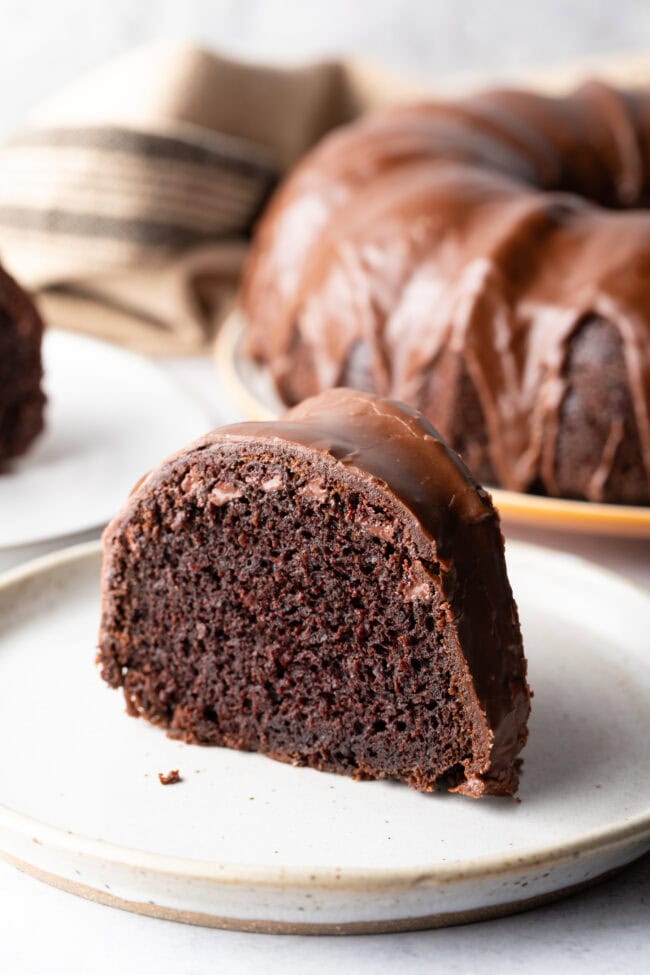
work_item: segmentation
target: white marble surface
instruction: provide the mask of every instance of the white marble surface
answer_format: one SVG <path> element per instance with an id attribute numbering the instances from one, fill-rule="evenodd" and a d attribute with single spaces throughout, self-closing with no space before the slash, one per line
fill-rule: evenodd
<path id="1" fill-rule="evenodd" d="M 146 41 L 169 37 L 201 41 L 239 56 L 299 60 L 342 53 L 364 54 L 428 79 L 452 72 L 489 78 L 506 77 L 532 67 L 600 53 L 650 50 L 650 5 L 642 0 L 548 0 L 538 3 L 505 0 L 330 0 L 326 3 L 297 0 L 114 0 L 109 4 L 64 0 L 0 0 L 0 136 L 15 128 L 38 100 L 99 62 Z M 617 876 L 582 894 L 524 915 L 462 928 L 412 934 L 341 939 L 274 937 L 207 930 L 134 916 L 87 902 L 47 887 L 0 862 L 0 972 L 16 975 L 134 972 L 183 973 L 321 973 L 345 966 L 351 973 L 414 972 L 525 972 L 646 973 L 650 948 L 650 856 Z M 650 545 L 529 532 L 518 529 L 516 536 L 574 551 L 650 586 Z M 220 402 L 209 362 L 187 361 L 168 365 L 173 374 L 209 406 L 215 423 L 230 418 L 233 412 Z M 24 553 L 4 553 L 0 568 L 24 558 Z"/>

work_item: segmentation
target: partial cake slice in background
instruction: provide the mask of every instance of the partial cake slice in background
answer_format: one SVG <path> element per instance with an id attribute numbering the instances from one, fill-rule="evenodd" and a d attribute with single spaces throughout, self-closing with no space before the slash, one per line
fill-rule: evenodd
<path id="1" fill-rule="evenodd" d="M 165 726 L 173 736 L 194 742 L 262 752 L 284 761 L 363 778 L 393 778 L 426 792 L 438 784 L 474 796 L 514 793 L 518 785 L 519 754 L 525 742 L 530 698 L 517 612 L 507 577 L 499 520 L 488 494 L 474 482 L 464 465 L 420 413 L 369 394 L 339 388 L 306 401 L 275 423 L 242 423 L 216 430 L 167 461 L 142 481 L 104 535 L 103 607 L 98 658 L 104 679 L 115 688 L 123 685 L 129 712 Z"/>
<path id="2" fill-rule="evenodd" d="M 42 373 L 41 348 L 43 325 L 37 310 L 28 296 L 4 270 L 0 267 L 0 472 L 7 461 L 24 453 L 42 429 L 45 398 L 41 388 Z"/>

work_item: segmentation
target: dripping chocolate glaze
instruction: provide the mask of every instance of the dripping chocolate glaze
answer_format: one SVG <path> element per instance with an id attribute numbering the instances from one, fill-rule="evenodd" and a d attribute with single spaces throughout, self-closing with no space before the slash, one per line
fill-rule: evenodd
<path id="1" fill-rule="evenodd" d="M 525 740 L 529 700 L 517 613 L 507 576 L 498 516 L 487 493 L 476 484 L 462 462 L 425 418 L 407 407 L 350 389 L 336 389 L 304 402 L 276 422 L 247 422 L 219 428 L 164 464 L 141 483 L 111 531 L 118 531 L 142 492 L 149 493 L 173 473 L 190 466 L 199 452 L 221 449 L 244 441 L 253 448 L 273 449 L 280 456 L 306 450 L 317 464 L 336 465 L 349 477 L 397 505 L 411 523 L 412 531 L 422 534 L 429 561 L 439 564 L 439 574 L 431 579 L 440 590 L 459 638 L 458 649 L 467 662 L 468 677 L 493 734 L 489 764 L 477 780 L 465 782 L 460 791 L 481 792 L 483 779 L 496 783 L 512 774 L 513 762 Z"/>
<path id="2" fill-rule="evenodd" d="M 566 97 L 552 98 L 519 91 L 488 92 L 453 103 L 433 103 L 394 108 L 368 117 L 329 136 L 298 167 L 281 188 L 261 224 L 246 272 L 242 303 L 249 319 L 251 353 L 268 363 L 280 390 L 290 402 L 295 347 L 308 348 L 313 366 L 309 393 L 339 384 L 356 349 L 365 348 L 369 388 L 424 408 L 423 387 L 428 369 L 444 371 L 448 388 L 435 405 L 435 422 L 447 433 L 463 362 L 478 395 L 488 433 L 491 461 L 499 483 L 514 490 L 526 490 L 540 477 L 551 493 L 558 493 L 555 467 L 560 413 L 567 390 L 566 364 L 569 342 L 581 324 L 595 315 L 611 323 L 620 335 L 644 467 L 650 484 L 650 216 L 642 211 L 650 205 L 650 93 L 622 92 L 593 81 Z M 585 492 L 598 501 L 616 456 L 614 424 Z"/>

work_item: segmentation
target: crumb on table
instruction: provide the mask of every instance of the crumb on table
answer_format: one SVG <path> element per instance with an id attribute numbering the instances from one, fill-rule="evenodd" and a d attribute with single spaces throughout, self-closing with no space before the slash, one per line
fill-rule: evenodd
<path id="1" fill-rule="evenodd" d="M 174 769 L 165 774 L 166 773 L 159 772 L 158 775 L 159 780 L 162 785 L 168 785 L 177 783 L 182 781 L 180 774 L 178 769 Z"/>

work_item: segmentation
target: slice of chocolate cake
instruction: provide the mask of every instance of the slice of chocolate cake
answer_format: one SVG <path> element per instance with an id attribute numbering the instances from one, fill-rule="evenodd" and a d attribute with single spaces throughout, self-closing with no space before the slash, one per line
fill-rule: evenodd
<path id="1" fill-rule="evenodd" d="M 104 535 L 103 606 L 98 658 L 104 679 L 114 687 L 123 686 L 129 712 L 165 726 L 173 736 L 189 741 L 263 752 L 277 759 L 361 778 L 393 778 L 428 792 L 438 783 L 472 796 L 514 793 L 518 779 L 519 753 L 526 740 L 529 698 L 518 618 L 507 577 L 498 516 L 487 496 L 425 418 L 405 407 L 364 393 L 339 388 L 302 403 L 278 422 L 237 424 L 215 431 L 164 463 L 141 482 Z"/>
<path id="2" fill-rule="evenodd" d="M 0 471 L 5 462 L 24 453 L 43 427 L 43 414 L 45 397 L 41 389 L 42 370 L 41 347 L 43 324 L 34 305 L 27 295 L 4 270 L 0 267 Z"/>

